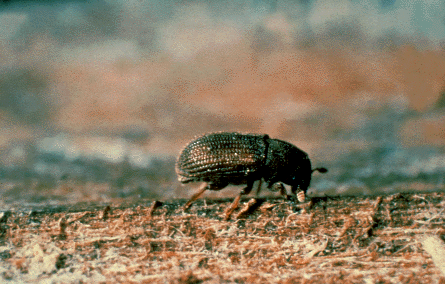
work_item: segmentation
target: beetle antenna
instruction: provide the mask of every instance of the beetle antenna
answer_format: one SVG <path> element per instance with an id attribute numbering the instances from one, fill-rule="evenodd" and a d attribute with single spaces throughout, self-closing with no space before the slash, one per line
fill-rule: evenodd
<path id="1" fill-rule="evenodd" d="M 317 171 L 321 173 L 326 173 L 328 170 L 326 168 L 322 167 L 318 168 L 316 168 L 311 171 L 313 172 Z"/>

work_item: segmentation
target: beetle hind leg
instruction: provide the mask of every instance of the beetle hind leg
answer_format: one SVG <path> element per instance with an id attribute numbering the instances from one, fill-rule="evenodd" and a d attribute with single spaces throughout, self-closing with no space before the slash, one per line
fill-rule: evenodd
<path id="1" fill-rule="evenodd" d="M 190 199 L 184 206 L 183 209 L 184 211 L 188 209 L 194 201 L 196 201 L 201 196 L 203 195 L 206 190 L 219 190 L 227 186 L 227 183 L 204 183 L 200 188 Z"/>
<path id="2" fill-rule="evenodd" d="M 194 201 L 195 201 L 207 190 L 208 184 L 205 184 L 201 186 L 201 187 L 190 199 L 184 206 L 183 209 L 184 211 L 188 209 Z"/>

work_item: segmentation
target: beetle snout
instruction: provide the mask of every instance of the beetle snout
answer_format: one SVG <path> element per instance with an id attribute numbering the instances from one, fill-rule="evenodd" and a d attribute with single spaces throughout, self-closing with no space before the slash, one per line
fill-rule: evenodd
<path id="1" fill-rule="evenodd" d="M 305 197 L 306 199 L 305 192 L 301 190 L 299 190 L 296 195 L 297 196 L 297 200 L 302 203 L 305 202 Z"/>
<path id="2" fill-rule="evenodd" d="M 292 192 L 296 197 L 298 201 L 302 203 L 305 202 L 306 196 L 306 190 L 308 189 L 303 187 L 303 188 L 299 185 L 292 187 Z"/>

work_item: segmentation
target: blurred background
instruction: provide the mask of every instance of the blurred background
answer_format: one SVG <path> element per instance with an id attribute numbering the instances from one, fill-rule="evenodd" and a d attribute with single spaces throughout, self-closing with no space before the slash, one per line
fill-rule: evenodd
<path id="1" fill-rule="evenodd" d="M 0 206 L 11 204 L 53 204 L 94 201 L 185 198 L 190 196 L 196 187 L 179 185 L 174 172 L 175 160 L 182 147 L 196 136 L 206 132 L 231 131 L 264 133 L 291 142 L 308 153 L 314 166 L 326 166 L 330 171 L 323 175 L 314 175 L 310 191 L 311 195 L 370 194 L 384 192 L 444 190 L 445 169 L 445 2 L 438 0 L 420 1 L 376 0 L 298 0 L 176 1 L 172 0 L 26 1 L 2 0 L 0 8 Z M 206 196 L 235 196 L 236 188 Z"/>

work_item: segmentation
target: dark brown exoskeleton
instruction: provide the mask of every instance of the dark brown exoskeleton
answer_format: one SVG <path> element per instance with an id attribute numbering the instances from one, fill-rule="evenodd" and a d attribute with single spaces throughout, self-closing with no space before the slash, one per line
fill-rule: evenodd
<path id="1" fill-rule="evenodd" d="M 306 192 L 309 186 L 312 174 L 315 170 L 323 173 L 328 171 L 324 168 L 312 169 L 310 161 L 307 154 L 290 143 L 277 139 L 272 139 L 267 135 L 232 133 L 225 133 L 221 132 L 203 135 L 189 143 L 182 151 L 176 163 L 176 172 L 181 183 L 198 182 L 205 182 L 198 192 L 185 204 L 184 209 L 186 209 L 207 190 L 220 190 L 229 185 L 248 184 L 241 191 L 232 204 L 226 211 L 226 219 L 235 210 L 242 195 L 250 194 L 255 181 L 260 180 L 259 189 L 262 180 L 267 184 L 267 188 L 273 191 L 280 189 L 281 193 L 285 194 L 283 183 L 291 186 L 292 193 L 297 195 L 299 201 L 304 202 Z"/>

